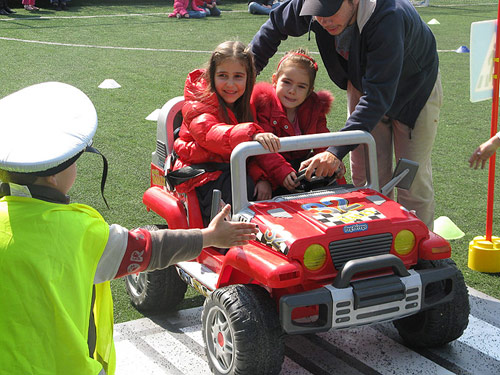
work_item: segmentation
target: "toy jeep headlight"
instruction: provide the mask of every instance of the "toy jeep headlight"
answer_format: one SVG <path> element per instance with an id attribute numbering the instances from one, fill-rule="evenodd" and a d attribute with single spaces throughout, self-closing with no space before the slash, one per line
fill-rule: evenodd
<path id="1" fill-rule="evenodd" d="M 303 262 L 306 268 L 312 271 L 318 270 L 325 264 L 326 260 L 326 251 L 324 247 L 318 244 L 313 244 L 308 247 L 304 253 Z"/>
<path id="2" fill-rule="evenodd" d="M 397 253 L 401 255 L 406 255 L 410 253 L 413 249 L 415 245 L 415 235 L 410 231 L 405 229 L 399 232 L 396 236 L 394 242 L 394 248 Z"/>

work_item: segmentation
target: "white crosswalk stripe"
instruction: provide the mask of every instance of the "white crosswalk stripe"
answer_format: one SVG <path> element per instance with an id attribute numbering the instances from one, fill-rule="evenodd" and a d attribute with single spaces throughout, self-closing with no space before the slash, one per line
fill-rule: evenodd
<path id="1" fill-rule="evenodd" d="M 500 375 L 500 301 L 470 289 L 471 314 L 468 327 L 460 339 L 441 348 L 414 351 L 403 344 L 392 324 L 386 323 L 346 330 L 334 331 L 312 335 L 287 336 L 286 341 L 285 358 L 281 374 L 286 375 L 367 374 L 399 374 L 446 375 L 453 374 L 476 375 Z M 134 321 L 115 325 L 115 341 L 117 353 L 117 375 L 145 374 L 149 375 L 166 374 L 198 374 L 202 375 L 211 374 L 204 352 L 200 320 L 202 307 L 180 311 L 175 314 L 141 319 Z"/>

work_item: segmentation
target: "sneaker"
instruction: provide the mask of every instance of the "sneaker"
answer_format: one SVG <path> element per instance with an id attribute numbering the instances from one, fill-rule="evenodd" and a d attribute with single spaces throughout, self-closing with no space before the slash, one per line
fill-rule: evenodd
<path id="1" fill-rule="evenodd" d="M 177 13 L 176 16 L 177 19 L 181 19 L 182 17 L 183 16 L 179 13 Z"/>

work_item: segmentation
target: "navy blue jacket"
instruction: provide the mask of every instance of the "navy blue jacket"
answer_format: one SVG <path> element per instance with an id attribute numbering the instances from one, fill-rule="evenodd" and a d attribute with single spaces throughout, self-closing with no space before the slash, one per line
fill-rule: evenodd
<path id="1" fill-rule="evenodd" d="M 342 130 L 362 130 L 370 132 L 384 116 L 398 120 L 412 128 L 432 91 L 437 77 L 439 65 L 435 39 L 431 31 L 408 0 L 360 0 L 357 20 L 351 43 L 348 61 L 341 57 L 335 50 L 335 37 L 330 35 L 312 16 L 299 16 L 304 0 L 288 0 L 271 12 L 270 17 L 262 26 L 251 42 L 257 70 L 261 71 L 276 52 L 279 44 L 289 36 L 301 36 L 310 31 L 315 33 L 317 46 L 330 78 L 339 88 L 346 90 L 348 79 L 363 95 L 355 110 L 348 119 Z M 342 146 L 327 149 L 341 159 L 355 147 Z M 360 16 L 365 18 L 360 25 Z M 374 9 L 366 10 L 375 4 Z"/>

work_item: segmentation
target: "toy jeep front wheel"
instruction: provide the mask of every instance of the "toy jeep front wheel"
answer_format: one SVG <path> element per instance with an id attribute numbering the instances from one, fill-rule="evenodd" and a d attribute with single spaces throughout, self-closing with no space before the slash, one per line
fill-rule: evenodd
<path id="1" fill-rule="evenodd" d="M 456 269 L 456 279 L 455 292 L 452 301 L 433 307 L 411 316 L 394 321 L 394 325 L 397 329 L 400 335 L 408 345 L 415 347 L 434 347 L 446 344 L 460 337 L 468 325 L 468 318 L 470 310 L 467 288 L 462 274 L 451 259 L 443 259 L 445 260 L 427 261 L 420 261 L 415 269 L 426 269 L 445 266 L 451 266 Z M 432 295 L 439 295 L 445 287 L 444 282 L 429 284 L 426 291 L 426 297 L 432 298 Z"/>
<path id="2" fill-rule="evenodd" d="M 209 366 L 214 374 L 234 375 L 279 374 L 284 358 L 284 347 L 283 334 L 276 309 L 273 301 L 264 289 L 255 285 L 232 285 L 214 291 L 205 301 L 202 317 L 202 330 Z"/>
<path id="3" fill-rule="evenodd" d="M 129 295 L 132 304 L 138 311 L 148 311 L 165 312 L 174 309 L 184 298 L 185 293 L 188 287 L 180 278 L 174 265 L 164 269 L 149 272 L 145 272 L 129 275 L 125 278 L 126 289 Z M 151 231 L 158 230 L 157 226 L 148 226 L 145 228 Z"/>

